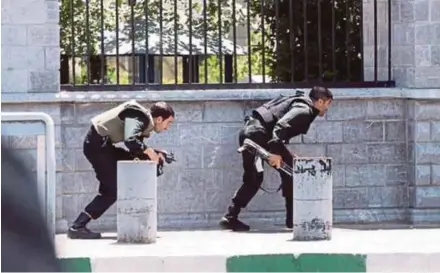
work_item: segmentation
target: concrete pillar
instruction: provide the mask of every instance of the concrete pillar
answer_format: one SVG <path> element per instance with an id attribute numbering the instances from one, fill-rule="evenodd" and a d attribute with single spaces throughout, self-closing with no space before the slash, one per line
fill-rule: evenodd
<path id="1" fill-rule="evenodd" d="M 293 165 L 294 172 L 293 175 L 293 240 L 300 241 L 323 240 L 331 240 L 332 222 L 333 215 L 332 212 L 332 177 L 331 158 L 295 158 Z"/>
<path id="2" fill-rule="evenodd" d="M 117 168 L 117 182 L 118 186 L 117 201 L 117 238 L 118 242 L 133 243 L 155 243 L 157 235 L 157 165 L 151 161 L 119 161 Z"/>

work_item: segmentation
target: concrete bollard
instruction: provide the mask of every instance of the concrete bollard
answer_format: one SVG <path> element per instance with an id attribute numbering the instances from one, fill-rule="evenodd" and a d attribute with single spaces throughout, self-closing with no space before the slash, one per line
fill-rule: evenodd
<path id="1" fill-rule="evenodd" d="M 155 243 L 157 235 L 157 165 L 152 161 L 118 161 L 117 168 L 117 182 L 118 186 L 117 197 L 117 241 L 127 243 Z"/>
<path id="2" fill-rule="evenodd" d="M 331 240 L 333 214 L 332 193 L 332 158 L 295 158 L 293 164 L 293 241 Z"/>

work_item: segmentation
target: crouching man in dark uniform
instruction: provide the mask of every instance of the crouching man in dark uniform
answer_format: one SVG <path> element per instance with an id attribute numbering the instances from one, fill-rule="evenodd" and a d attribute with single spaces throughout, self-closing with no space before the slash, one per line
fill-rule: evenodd
<path id="1" fill-rule="evenodd" d="M 278 169 L 283 161 L 292 167 L 293 161 L 293 156 L 284 144 L 294 137 L 300 134 L 306 134 L 311 124 L 318 115 L 324 116 L 333 98 L 332 94 L 328 89 L 321 87 L 314 87 L 310 92 L 308 97 L 301 94 L 290 96 L 281 96 L 266 103 L 256 109 L 252 112 L 251 116 L 246 118 L 246 122 L 239 135 L 239 145 L 242 146 L 245 139 L 248 138 L 266 149 L 272 154 L 268 160 L 271 166 Z M 251 153 L 247 151 L 243 151 L 242 156 L 244 173 L 243 176 L 243 184 L 235 193 L 226 214 L 222 218 L 220 222 L 220 227 L 224 229 L 229 229 L 235 231 L 248 231 L 251 227 L 237 219 L 242 208 L 245 208 L 258 191 L 263 181 L 263 168 L 261 160 L 259 160 Z M 293 191 L 292 178 L 279 170 L 282 182 L 281 186 L 283 197 L 285 198 L 286 214 L 286 226 L 291 229 L 293 225 L 292 213 L 293 215 Z"/>
<path id="2" fill-rule="evenodd" d="M 164 160 L 163 156 L 155 152 L 151 147 L 147 147 L 143 140 L 149 137 L 153 131 L 157 133 L 167 130 L 174 119 L 175 113 L 171 106 L 164 102 L 158 102 L 152 105 L 150 109 L 145 108 L 134 100 L 130 100 L 118 106 L 96 116 L 91 119 L 92 126 L 90 128 L 84 141 L 83 150 L 85 156 L 92 165 L 99 183 L 99 194 L 89 203 L 70 227 L 68 231 L 68 237 L 72 239 L 97 239 L 101 238 L 101 234 L 90 231 L 86 226 L 92 219 L 97 219 L 114 204 L 117 198 L 117 162 L 120 160 L 129 160 L 133 159 L 142 153 L 147 155 L 149 159 L 158 163 L 160 159 Z M 124 149 L 117 148 L 118 144 L 122 144 Z"/>

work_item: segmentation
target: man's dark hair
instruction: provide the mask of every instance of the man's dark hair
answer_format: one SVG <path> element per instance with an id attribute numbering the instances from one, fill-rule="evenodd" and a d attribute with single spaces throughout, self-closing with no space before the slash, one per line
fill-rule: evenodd
<path id="1" fill-rule="evenodd" d="M 175 117 L 175 113 L 172 107 L 168 104 L 165 102 L 161 101 L 153 104 L 150 108 L 150 112 L 153 118 L 160 117 L 161 117 L 164 119 L 168 119 L 170 116 Z"/>
<path id="2" fill-rule="evenodd" d="M 324 87 L 318 86 L 314 86 L 311 90 L 309 94 L 309 96 L 313 101 L 317 101 L 320 99 L 327 101 L 328 100 L 333 100 L 333 96 L 331 91 L 328 89 Z"/>

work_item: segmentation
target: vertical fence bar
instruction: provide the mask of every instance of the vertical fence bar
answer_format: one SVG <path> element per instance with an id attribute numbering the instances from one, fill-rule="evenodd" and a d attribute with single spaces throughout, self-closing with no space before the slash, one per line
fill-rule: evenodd
<path id="1" fill-rule="evenodd" d="M 303 33 L 304 37 L 303 36 L 304 43 L 303 47 L 304 46 L 303 50 L 304 54 L 304 81 L 307 82 L 308 82 L 308 51 L 307 49 L 308 43 L 307 20 L 307 0 L 303 0 L 303 23 L 304 29 Z"/>
<path id="2" fill-rule="evenodd" d="M 71 27 L 71 42 L 72 58 L 72 62 L 73 86 L 77 85 L 76 84 L 76 80 L 75 65 L 76 67 L 75 58 L 76 54 L 75 53 L 75 22 L 74 20 L 75 16 L 74 9 L 74 5 L 73 0 L 70 0 L 70 9 L 71 23 L 70 21 Z"/>
<path id="3" fill-rule="evenodd" d="M 392 70 L 391 66 L 392 64 L 391 60 L 392 56 L 391 50 L 392 38 L 392 29 L 391 31 L 392 25 L 392 14 L 391 10 L 392 6 L 391 4 L 391 0 L 388 0 L 388 42 L 388 81 L 390 82 L 392 79 Z"/>
<path id="4" fill-rule="evenodd" d="M 177 0 L 174 0 L 174 71 L 175 85 L 179 84 L 178 83 L 178 40 L 178 33 L 177 14 L 178 9 L 177 6 Z"/>
<path id="5" fill-rule="evenodd" d="M 119 71 L 119 0 L 115 0 L 116 5 L 115 9 L 116 15 L 116 78 L 117 84 L 118 86 L 120 82 Z"/>
<path id="6" fill-rule="evenodd" d="M 279 66 L 280 52 L 280 28 L 279 24 L 280 20 L 279 7 L 279 0 L 275 0 L 275 18 L 276 22 L 275 25 L 275 29 L 276 35 L 275 33 L 276 41 L 276 60 L 275 73 L 277 81 L 281 78 Z"/>
<path id="7" fill-rule="evenodd" d="M 290 29 L 289 34 L 291 53 L 291 83 L 295 83 L 295 59 L 296 45 L 295 36 L 294 17 L 294 12 L 293 1 L 289 1 L 289 23 Z"/>
<path id="8" fill-rule="evenodd" d="M 233 52 L 234 64 L 233 68 L 234 78 L 234 82 L 237 83 L 238 74 L 237 67 L 237 43 L 236 38 L 237 40 L 236 25 L 236 0 L 233 0 L 232 5 L 233 26 Z"/>
<path id="9" fill-rule="evenodd" d="M 160 52 L 159 63 L 159 76 L 160 74 L 159 82 L 162 86 L 163 80 L 163 0 L 160 0 L 159 3 L 159 44 L 160 42 L 159 48 Z"/>
<path id="10" fill-rule="evenodd" d="M 131 40 L 132 62 L 132 74 L 131 72 L 132 78 L 132 85 L 135 85 L 136 77 L 136 57 L 135 38 L 135 26 L 134 11 L 134 7 L 136 3 L 136 0 L 129 0 L 130 6 L 130 11 L 131 31 Z"/>
<path id="11" fill-rule="evenodd" d="M 101 44 L 100 42 L 101 48 L 101 54 L 100 67 L 101 75 L 100 79 L 101 81 L 101 85 L 104 85 L 105 80 L 106 76 L 105 69 L 105 65 L 104 46 L 104 38 L 105 40 L 104 31 L 104 0 L 100 0 L 100 8 L 101 20 L 100 24 L 101 40 Z"/>
<path id="12" fill-rule="evenodd" d="M 149 83 L 149 31 L 148 26 L 149 28 L 148 18 L 149 20 L 148 11 L 149 13 L 148 4 L 148 0 L 144 0 L 145 8 L 144 6 L 145 12 L 145 73 L 145 84 L 148 85 Z"/>
<path id="13" fill-rule="evenodd" d="M 336 82 L 336 45 L 335 30 L 336 26 L 335 11 L 335 6 L 336 0 L 332 0 L 331 20 L 332 20 L 331 34 L 332 46 L 332 81 L 335 82 Z M 362 1 L 364 0 L 360 0 Z"/>
<path id="14" fill-rule="evenodd" d="M 319 82 L 322 82 L 323 78 L 322 59 L 322 39 L 321 28 L 322 20 L 321 15 L 322 17 L 321 10 L 321 0 L 317 0 L 317 4 L 318 22 L 318 70 L 319 76 L 318 78 Z"/>
<path id="15" fill-rule="evenodd" d="M 204 38 L 204 81 L 206 85 L 208 82 L 208 67 L 207 63 L 208 59 L 207 50 L 208 29 L 207 22 L 207 0 L 203 0 L 203 18 Z"/>
<path id="16" fill-rule="evenodd" d="M 350 43 L 350 38 L 349 34 L 350 30 L 350 24 L 351 16 L 349 3 L 351 1 L 347 0 L 345 2 L 346 26 L 345 41 L 346 53 L 347 51 L 346 60 L 346 66 L 347 76 L 346 80 L 349 81 L 350 81 L 351 76 L 350 71 L 351 64 Z"/>
<path id="17" fill-rule="evenodd" d="M 220 76 L 219 81 L 220 84 L 223 83 L 223 63 L 222 44 L 222 21 L 221 16 L 222 18 L 222 13 L 221 0 L 218 0 L 218 18 L 219 26 L 218 24 L 219 30 L 219 46 L 218 44 L 219 52 L 219 63 L 220 67 L 219 68 L 219 72 Z"/>
<path id="18" fill-rule="evenodd" d="M 248 73 L 249 83 L 253 82 L 252 81 L 252 58 L 251 53 L 252 55 L 251 40 L 251 32 L 250 13 L 250 6 L 251 0 L 248 0 L 247 3 L 246 11 L 247 15 L 247 38 L 248 56 Z"/>
<path id="19" fill-rule="evenodd" d="M 374 35 L 374 82 L 377 82 L 378 74 L 378 67 L 377 44 L 378 44 L 377 39 L 378 38 L 377 31 L 377 0 L 373 0 L 374 6 L 374 29 L 373 27 Z"/>
<path id="20" fill-rule="evenodd" d="M 86 22 L 87 40 L 86 44 L 87 42 L 86 48 L 87 46 L 87 84 L 90 85 L 91 81 L 91 67 L 90 63 L 91 53 L 90 42 L 91 44 L 90 37 L 90 33 L 89 29 L 90 29 L 89 7 L 90 3 L 89 0 L 86 0 Z"/>
<path id="21" fill-rule="evenodd" d="M 266 81 L 265 64 L 265 18 L 264 13 L 265 15 L 265 9 L 264 4 L 265 6 L 265 1 L 263 0 L 261 0 L 261 7 L 260 11 L 262 31 L 261 34 L 262 32 L 262 69 L 263 83 L 267 82 Z"/>
<path id="22" fill-rule="evenodd" d="M 188 80 L 191 85 L 193 78 L 193 69 L 192 50 L 192 0 L 189 0 L 189 72 L 189 78 Z"/>
<path id="23" fill-rule="evenodd" d="M 363 27 L 365 22 L 364 21 L 364 15 L 363 10 L 364 6 L 363 1 L 365 0 L 362 0 L 362 2 L 360 5 L 360 15 L 361 13 L 360 20 L 360 25 L 361 27 L 359 28 L 360 32 L 361 42 L 360 48 L 363 63 L 361 66 L 361 80 L 364 81 L 365 79 L 364 71 L 365 69 L 364 65 L 365 61 L 364 46 L 364 42 Z"/>

